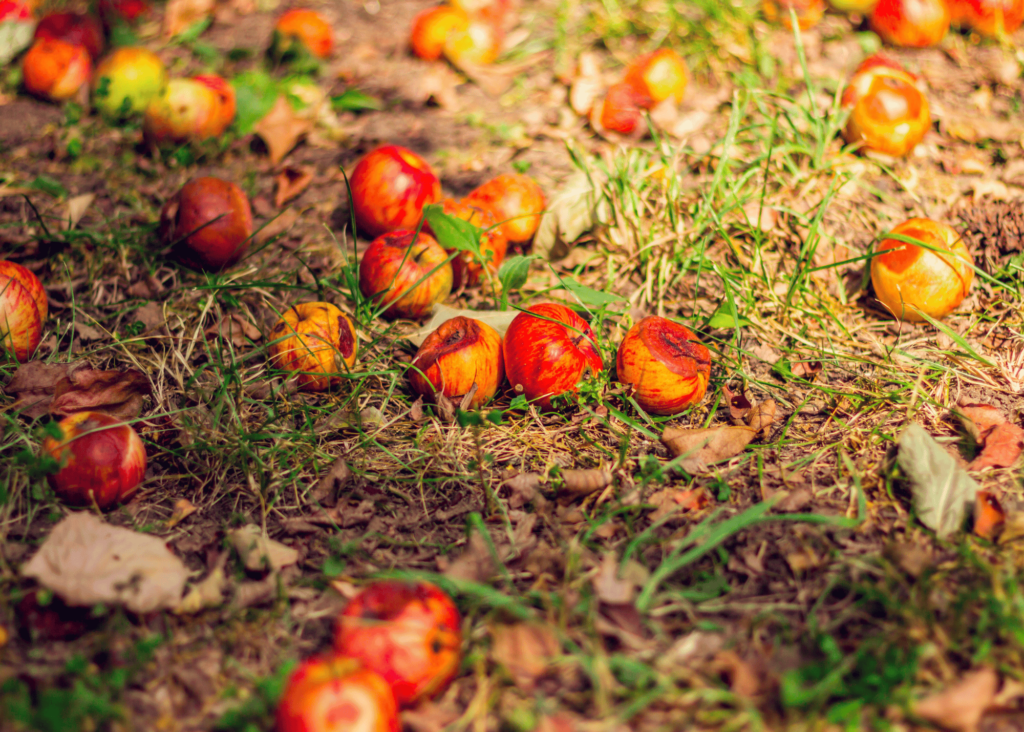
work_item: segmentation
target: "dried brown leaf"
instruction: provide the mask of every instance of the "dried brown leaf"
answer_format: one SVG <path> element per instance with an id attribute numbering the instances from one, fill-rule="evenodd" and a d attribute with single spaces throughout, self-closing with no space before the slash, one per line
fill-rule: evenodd
<path id="1" fill-rule="evenodd" d="M 267 147 L 270 161 L 274 165 L 279 163 L 312 128 L 313 124 L 311 120 L 297 116 L 285 96 L 281 95 L 277 99 L 270 112 L 255 125 L 253 131 L 262 138 Z"/>
<path id="2" fill-rule="evenodd" d="M 288 208 L 282 212 L 253 234 L 253 238 L 256 244 L 262 245 L 283 234 L 291 228 L 299 220 L 299 214 L 292 208 Z"/>
<path id="3" fill-rule="evenodd" d="M 678 428 L 667 428 L 661 438 L 664 445 L 677 457 L 682 457 L 681 466 L 689 473 L 707 472 L 709 464 L 730 458 L 740 453 L 755 436 L 757 432 L 747 427 L 717 427 L 700 429 Z"/>
<path id="4" fill-rule="evenodd" d="M 504 483 L 510 490 L 508 501 L 511 509 L 518 509 L 534 500 L 538 493 L 538 489 L 543 483 L 543 476 L 537 473 L 518 473 L 507 479 Z"/>
<path id="5" fill-rule="evenodd" d="M 274 179 L 276 188 L 275 197 L 275 207 L 282 208 L 287 202 L 303 193 L 313 181 L 315 172 L 314 168 L 307 166 L 286 166 Z"/>
<path id="6" fill-rule="evenodd" d="M 421 394 L 413 403 L 410 409 L 409 414 L 410 419 L 417 423 L 421 423 L 426 419 L 423 408 L 423 397 Z"/>
<path id="7" fill-rule="evenodd" d="M 224 601 L 224 594 L 229 585 L 224 569 L 229 552 L 221 552 L 208 575 L 201 581 L 191 586 L 179 606 L 173 611 L 177 614 L 194 614 L 208 608 L 219 607 Z"/>
<path id="8" fill-rule="evenodd" d="M 769 399 L 760 402 L 751 409 L 746 418 L 748 426 L 757 433 L 766 434 L 773 423 L 777 407 L 774 400 Z"/>
<path id="9" fill-rule="evenodd" d="M 170 39 L 189 28 L 197 22 L 212 14 L 215 6 L 214 0 L 170 0 L 166 5 L 162 28 L 164 39 Z"/>
<path id="10" fill-rule="evenodd" d="M 348 482 L 353 475 L 344 458 L 338 458 L 332 464 L 328 470 L 321 478 L 311 496 L 317 503 L 328 506 L 334 506 L 337 502 L 338 493 Z"/>
<path id="11" fill-rule="evenodd" d="M 749 400 L 742 392 L 734 393 L 727 385 L 723 385 L 722 392 L 727 402 L 730 414 L 730 418 L 734 425 L 741 426 L 746 425 L 746 418 L 753 406 Z"/>
<path id="12" fill-rule="evenodd" d="M 996 426 L 1008 422 L 1000 409 L 992 405 L 981 403 L 973 403 L 961 401 L 954 412 L 959 419 L 964 428 L 977 443 L 982 443 L 984 434 Z"/>
<path id="13" fill-rule="evenodd" d="M 1012 467 L 1017 461 L 1024 449 L 1024 429 L 1015 424 L 1007 422 L 995 426 L 983 436 L 983 451 L 968 466 L 968 470 L 981 470 L 988 467 L 999 468 L 1005 468 Z"/>
<path id="14" fill-rule="evenodd" d="M 762 686 L 762 675 L 752 665 L 740 657 L 734 650 L 720 651 L 712 661 L 713 666 L 721 673 L 726 676 L 731 689 L 738 696 L 748 699 L 755 697 L 760 693 Z"/>
<path id="15" fill-rule="evenodd" d="M 146 333 L 165 326 L 167 320 L 164 314 L 162 306 L 158 303 L 154 302 L 149 302 L 136 310 L 133 316 L 135 320 L 144 324 Z"/>
<path id="16" fill-rule="evenodd" d="M 231 313 L 218 322 L 207 328 L 204 332 L 207 340 L 222 340 L 229 343 L 237 348 L 243 348 L 251 345 L 262 338 L 262 334 L 258 328 L 247 320 L 240 313 Z"/>
<path id="17" fill-rule="evenodd" d="M 6 394 L 15 397 L 14 410 L 19 411 L 26 417 L 36 418 L 47 414 L 57 385 L 66 375 L 69 368 L 69 364 L 50 364 L 39 361 L 30 361 L 16 369 L 5 389 Z"/>
<path id="18" fill-rule="evenodd" d="M 135 369 L 117 370 L 96 370 L 81 362 L 68 368 L 67 375 L 56 383 L 53 398 L 49 406 L 49 413 L 61 418 L 77 412 L 88 411 L 102 412 L 120 419 L 131 419 L 139 416 L 142 410 L 143 398 L 151 393 L 152 389 L 148 376 Z"/>
<path id="19" fill-rule="evenodd" d="M 591 580 L 595 593 L 601 601 L 611 604 L 628 604 L 633 601 L 637 584 L 634 576 L 620 577 L 619 561 L 613 552 L 608 552 L 604 556 L 597 572 Z"/>
<path id="20" fill-rule="evenodd" d="M 488 545 L 478 534 L 474 533 L 468 541 L 466 549 L 442 573 L 449 578 L 481 583 L 488 582 L 496 570 L 495 564 Z"/>
<path id="21" fill-rule="evenodd" d="M 791 364 L 791 371 L 794 377 L 803 378 L 807 380 L 811 380 L 822 372 L 823 364 L 819 361 L 813 361 L 811 362 L 796 362 Z"/>
<path id="22" fill-rule="evenodd" d="M 545 624 L 529 622 L 521 622 L 508 625 L 499 625 L 491 628 L 493 660 L 508 671 L 519 688 L 528 692 L 534 689 L 537 681 L 548 673 L 552 663 L 560 654 L 560 646 L 557 637 L 551 627 Z"/>
<path id="23" fill-rule="evenodd" d="M 993 539 L 1006 523 L 1006 513 L 996 495 L 991 490 L 979 490 L 975 497 L 973 533 L 978 536 L 988 539 Z"/>
<path id="24" fill-rule="evenodd" d="M 242 560 L 246 568 L 251 571 L 270 570 L 275 572 L 287 566 L 297 563 L 299 558 L 298 551 L 279 542 L 270 539 L 264 533 L 262 529 L 254 524 L 248 524 L 229 533 L 229 538 Z"/>
<path id="25" fill-rule="evenodd" d="M 978 729 L 979 722 L 987 709 L 994 702 L 999 684 L 998 674 L 992 669 L 986 667 L 965 674 L 961 680 L 943 691 L 923 699 L 914 705 L 913 710 L 915 715 L 954 732 L 973 732 Z"/>
<path id="26" fill-rule="evenodd" d="M 189 516 L 196 512 L 197 508 L 187 499 L 181 498 L 176 501 L 171 516 L 166 523 L 165 528 L 171 529 Z"/>
<path id="27" fill-rule="evenodd" d="M 568 469 L 560 471 L 563 482 L 563 495 L 567 493 L 569 498 L 580 498 L 604 489 L 612 483 L 613 477 L 610 471 L 598 469 L 589 469 L 583 470 Z"/>

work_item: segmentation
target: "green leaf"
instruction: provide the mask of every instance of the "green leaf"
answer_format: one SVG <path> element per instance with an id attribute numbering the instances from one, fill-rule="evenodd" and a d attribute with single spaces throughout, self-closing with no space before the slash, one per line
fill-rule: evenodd
<path id="1" fill-rule="evenodd" d="M 331 103 L 333 111 L 351 111 L 356 112 L 370 110 L 379 110 L 383 106 L 380 100 L 355 89 L 348 89 L 338 95 L 331 97 Z"/>
<path id="2" fill-rule="evenodd" d="M 897 460 L 902 471 L 907 475 L 917 516 L 924 525 L 934 530 L 941 540 L 961 529 L 969 506 L 974 502 L 978 486 L 975 482 L 947 451 L 936 442 L 921 425 L 913 423 L 906 427 L 900 436 L 898 444 Z"/>
<path id="3" fill-rule="evenodd" d="M 525 410 L 529 408 L 529 402 L 525 396 L 521 394 L 516 396 L 510 401 L 509 410 Z"/>
<path id="4" fill-rule="evenodd" d="M 468 251 L 480 257 L 479 244 L 481 229 L 465 220 L 444 213 L 441 204 L 433 204 L 424 207 L 424 215 L 438 242 L 447 250 Z"/>
<path id="5" fill-rule="evenodd" d="M 273 108 L 279 92 L 278 83 L 267 73 L 260 71 L 248 71 L 238 75 L 231 81 L 236 93 L 236 113 L 235 126 L 241 136 L 250 133 L 257 122 L 265 116 Z"/>
<path id="6" fill-rule="evenodd" d="M 479 412 L 465 411 L 459 409 L 456 413 L 456 419 L 459 425 L 464 428 L 470 426 L 483 426 L 483 418 Z"/>
<path id="7" fill-rule="evenodd" d="M 195 42 L 199 37 L 212 23 L 212 17 L 206 16 L 195 22 L 187 28 L 175 36 L 175 40 L 183 44 L 189 44 Z"/>
<path id="8" fill-rule="evenodd" d="M 752 325 L 752 322 L 742 317 L 738 317 L 738 323 L 727 303 L 723 303 L 711 317 L 707 324 L 709 328 L 716 329 L 734 329 L 738 327 L 748 327 Z"/>
<path id="9" fill-rule="evenodd" d="M 626 299 L 620 296 L 599 291 L 581 284 L 571 277 L 565 277 L 560 280 L 580 301 L 585 307 L 599 307 L 616 302 L 624 301 Z"/>
<path id="10" fill-rule="evenodd" d="M 41 191 L 57 198 L 66 198 L 68 194 L 67 190 L 59 181 L 43 176 L 39 176 L 29 183 L 28 188 Z"/>
<path id="11" fill-rule="evenodd" d="M 531 261 L 540 258 L 534 255 L 522 256 L 524 255 L 516 255 L 506 260 L 501 266 L 498 271 L 498 278 L 504 292 L 521 289 L 527 281 Z"/>

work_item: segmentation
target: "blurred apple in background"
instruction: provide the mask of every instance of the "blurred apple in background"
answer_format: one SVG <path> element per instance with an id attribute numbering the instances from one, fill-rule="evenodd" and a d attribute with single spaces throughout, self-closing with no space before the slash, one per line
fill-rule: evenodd
<path id="1" fill-rule="evenodd" d="M 412 151 L 396 145 L 384 145 L 373 150 L 360 159 L 350 176 L 351 202 L 359 234 L 371 238 L 399 229 L 415 229 L 421 218 L 424 206 L 440 201 L 442 194 L 440 180 L 427 163 Z"/>
<path id="2" fill-rule="evenodd" d="M 43 317 L 38 304 L 39 293 L 30 286 L 23 285 L 24 273 L 13 269 L 19 266 L 8 262 L 0 262 L 0 346 L 12 354 L 19 363 L 27 362 L 41 341 Z M 32 273 L 24 270 L 33 277 Z"/>
<path id="3" fill-rule="evenodd" d="M 594 344 L 594 333 L 589 324 L 563 304 L 542 303 L 520 312 L 512 321 L 503 339 L 503 351 L 506 373 L 512 388 L 546 409 L 551 409 L 551 397 L 576 391 L 578 382 L 588 373 L 598 373 L 604 368 L 601 357 Z"/>
<path id="4" fill-rule="evenodd" d="M 636 131 L 643 121 L 640 104 L 642 100 L 637 97 L 636 91 L 632 85 L 625 82 L 619 82 L 609 87 L 604 97 L 591 111 L 591 121 L 597 128 L 625 135 L 630 135 Z"/>
<path id="5" fill-rule="evenodd" d="M 64 41 L 44 38 L 36 40 L 22 60 L 23 83 L 28 92 L 38 97 L 52 101 L 61 101 L 72 98 L 88 82 L 92 71 L 92 64 L 89 53 L 83 46 L 75 45 Z"/>
<path id="6" fill-rule="evenodd" d="M 849 144 L 862 143 L 862 148 L 895 156 L 907 156 L 924 137 L 931 126 L 931 115 L 927 99 L 917 85 L 917 79 L 894 61 L 880 54 L 875 54 L 864 61 L 854 74 L 842 97 L 842 106 L 851 111 L 843 136 Z"/>
<path id="7" fill-rule="evenodd" d="M 143 120 L 143 135 L 147 143 L 156 145 L 175 144 L 211 138 L 217 130 L 221 130 L 221 99 L 208 85 L 193 79 L 176 78 L 170 80 L 164 90 L 150 101 L 146 108 Z"/>
<path id="8" fill-rule="evenodd" d="M 92 85 L 92 101 L 94 106 L 108 118 L 116 120 L 144 112 L 150 101 L 162 91 L 168 82 L 167 72 L 162 61 L 152 51 L 137 47 L 123 47 L 112 50 L 96 67 Z"/>
<path id="9" fill-rule="evenodd" d="M 887 43 L 894 46 L 919 48 L 936 45 L 945 37 L 950 25 L 950 13 L 946 0 L 879 0 L 872 11 L 869 20 L 870 27 Z"/>
<path id="10" fill-rule="evenodd" d="M 41 19 L 35 31 L 35 39 L 41 38 L 58 40 L 84 47 L 88 52 L 92 60 L 98 60 L 104 49 L 105 43 L 105 38 L 102 26 L 98 18 L 90 14 L 70 12 L 54 12 L 46 15 Z"/>
<path id="11" fill-rule="evenodd" d="M 150 3 L 146 0 L 99 0 L 97 5 L 100 17 L 107 26 L 111 26 L 121 23 L 129 25 L 135 25 L 141 22 L 151 9 Z"/>
<path id="12" fill-rule="evenodd" d="M 299 46 L 317 59 L 327 59 L 331 54 L 334 44 L 332 28 L 320 14 L 310 9 L 299 8 L 290 10 L 281 15 L 275 23 L 271 48 L 271 55 L 276 58 L 283 59 L 297 51 Z"/>
<path id="13" fill-rule="evenodd" d="M 355 732 L 399 732 L 400 726 L 395 696 L 386 680 L 353 658 L 334 655 L 307 659 L 289 677 L 276 712 L 276 732 L 339 732 L 343 730 Z"/>
<path id="14" fill-rule="evenodd" d="M 443 301 L 452 291 L 453 271 L 446 252 L 434 238 L 422 231 L 417 235 L 414 231 L 400 230 L 387 233 L 372 241 L 360 260 L 359 275 L 360 289 L 364 297 L 373 299 L 375 306 L 390 304 L 382 314 L 386 318 L 402 318 L 417 319 L 427 316 L 435 303 Z"/>
<path id="15" fill-rule="evenodd" d="M 530 241 L 539 226 L 542 214 L 546 207 L 546 199 L 543 190 L 531 177 L 521 174 L 502 174 L 480 185 L 464 198 L 463 202 L 490 211 L 498 223 L 508 242 L 525 243 Z"/>
<path id="16" fill-rule="evenodd" d="M 464 27 L 455 27 L 446 36 L 443 48 L 443 54 L 447 60 L 457 67 L 469 65 L 485 65 L 493 63 L 501 52 L 504 36 L 501 26 L 491 18 L 471 15 L 468 24 Z"/>
<path id="17" fill-rule="evenodd" d="M 952 25 L 969 29 L 983 36 L 994 38 L 1006 38 L 1019 28 L 1024 20 L 1024 0 L 946 0 L 950 11 Z"/>
<path id="18" fill-rule="evenodd" d="M 91 412 L 79 412 L 60 421 L 58 427 L 62 435 L 61 439 L 46 438 L 42 446 L 42 453 L 57 461 L 60 466 L 58 472 L 49 475 L 48 480 L 59 498 L 69 504 L 79 506 L 95 505 L 104 509 L 126 502 L 136 491 L 144 476 L 146 465 L 146 453 L 143 443 L 132 427 L 107 414 Z"/>
<path id="19" fill-rule="evenodd" d="M 286 311 L 271 331 L 272 342 L 269 347 L 270 359 L 276 368 L 298 373 L 299 388 L 306 391 L 323 391 L 341 382 L 343 374 L 351 370 L 356 360 L 358 345 L 355 329 L 350 319 L 333 304 L 325 302 L 300 303 Z"/>
<path id="20" fill-rule="evenodd" d="M 762 0 L 762 9 L 767 20 L 774 23 L 779 23 L 792 30 L 792 19 L 794 13 L 797 20 L 798 25 L 801 30 L 808 30 L 820 22 L 824 15 L 826 7 L 825 0 Z"/>
<path id="21" fill-rule="evenodd" d="M 710 374 L 711 352 L 696 340 L 696 336 L 684 326 L 659 316 L 648 316 L 633 325 L 618 348 L 617 359 L 618 381 L 634 387 L 634 399 L 648 413 L 658 415 L 675 415 L 701 401 L 705 394 Z"/>
<path id="22" fill-rule="evenodd" d="M 470 251 L 459 251 L 456 257 L 451 262 L 453 270 L 453 289 L 457 290 L 463 286 L 470 287 L 480 283 L 485 268 L 490 272 L 491 276 L 495 275 L 506 254 L 507 248 L 507 240 L 502 230 L 496 224 L 493 214 L 483 208 L 464 201 L 445 198 L 442 202 L 443 213 L 466 221 L 481 229 L 479 247 L 483 261 Z M 437 236 L 428 223 L 422 228 L 432 235 Z M 448 255 L 457 250 L 447 249 Z"/>
<path id="23" fill-rule="evenodd" d="M 234 120 L 236 115 L 236 94 L 234 89 L 223 77 L 213 74 L 204 74 L 191 77 L 196 81 L 203 84 L 212 90 L 219 100 L 218 114 L 207 131 L 209 137 L 217 137 L 223 134 Z"/>
<path id="24" fill-rule="evenodd" d="M 460 315 L 443 323 L 424 340 L 413 359 L 408 373 L 413 390 L 433 401 L 435 393 L 440 392 L 456 403 L 476 385 L 477 389 L 468 407 L 474 410 L 490 401 L 497 392 L 505 376 L 501 337 L 495 329 L 480 321 Z"/>
<path id="25" fill-rule="evenodd" d="M 160 236 L 164 244 L 174 244 L 174 253 L 181 262 L 191 268 L 210 271 L 220 271 L 233 265 L 246 253 L 253 230 L 253 218 L 248 198 L 236 184 L 214 177 L 200 177 L 187 182 L 161 209 Z"/>
<path id="26" fill-rule="evenodd" d="M 639 106 L 648 109 L 670 99 L 677 104 L 682 101 L 688 82 L 688 73 L 686 65 L 682 58 L 672 49 L 665 48 L 642 56 L 629 64 L 625 71 L 623 81 L 633 88 Z"/>
<path id="27" fill-rule="evenodd" d="M 466 32 L 469 24 L 469 17 L 463 10 L 447 5 L 440 5 L 421 11 L 414 19 L 410 39 L 410 48 L 417 57 L 431 61 L 441 59 L 446 40 L 452 32 Z"/>

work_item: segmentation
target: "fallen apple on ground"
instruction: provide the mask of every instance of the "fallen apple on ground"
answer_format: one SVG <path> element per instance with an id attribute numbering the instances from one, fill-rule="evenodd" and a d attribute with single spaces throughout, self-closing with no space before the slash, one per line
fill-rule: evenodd
<path id="1" fill-rule="evenodd" d="M 918 322 L 925 320 L 921 312 L 935 319 L 942 318 L 957 308 L 967 295 L 973 280 L 973 259 L 959 234 L 949 225 L 924 218 L 913 218 L 898 225 L 890 233 L 912 238 L 922 242 L 933 249 L 887 237 L 877 247 L 878 254 L 871 259 L 871 281 L 877 298 L 897 319 Z"/>
<path id="2" fill-rule="evenodd" d="M 341 382 L 343 374 L 351 370 L 357 357 L 358 341 L 352 321 L 333 304 L 325 302 L 300 303 L 287 310 L 271 331 L 270 358 L 276 368 L 297 373 L 299 388 L 306 391 L 324 391 Z"/>
<path id="3" fill-rule="evenodd" d="M 297 50 L 296 46 L 301 46 L 306 52 L 319 59 L 325 59 L 329 57 L 333 49 L 334 42 L 332 29 L 323 17 L 315 11 L 303 8 L 286 11 L 275 23 L 271 49 L 271 55 L 282 60 Z"/>
<path id="4" fill-rule="evenodd" d="M 618 380 L 635 388 L 634 399 L 646 412 L 657 415 L 675 415 L 701 401 L 705 394 L 710 374 L 711 352 L 696 340 L 696 336 L 683 325 L 658 316 L 648 316 L 633 325 L 618 348 L 617 357 Z"/>
<path id="5" fill-rule="evenodd" d="M 530 241 L 539 226 L 542 214 L 546 208 L 546 199 L 543 191 L 533 178 L 523 174 L 502 174 L 482 184 L 468 194 L 463 202 L 480 207 L 491 212 L 508 242 L 525 243 Z"/>
<path id="6" fill-rule="evenodd" d="M 505 377 L 501 337 L 494 328 L 475 319 L 458 316 L 443 323 L 424 340 L 412 361 L 408 374 L 413 390 L 432 401 L 438 391 L 457 403 L 476 386 L 476 391 L 467 406 L 471 409 L 476 409 L 489 402 L 497 392 Z"/>
<path id="7" fill-rule="evenodd" d="M 946 0 L 878 0 L 869 17 L 870 28 L 881 37 L 884 42 L 894 46 L 923 48 L 936 45 L 945 37 L 950 25 L 950 13 Z"/>
<path id="8" fill-rule="evenodd" d="M 503 353 L 507 378 L 514 390 L 545 409 L 551 409 L 553 396 L 576 391 L 578 382 L 588 374 L 600 372 L 603 368 L 601 357 L 594 344 L 595 336 L 589 324 L 566 306 L 554 303 L 542 303 L 520 312 L 512 321 L 503 340 Z"/>
<path id="9" fill-rule="evenodd" d="M 932 124 L 928 100 L 917 85 L 917 78 L 904 69 L 896 62 L 880 54 L 875 54 L 864 61 L 855 72 L 842 96 L 842 106 L 851 111 L 843 135 L 849 144 L 861 143 L 861 148 L 894 156 L 906 156 L 923 139 Z"/>
<path id="10" fill-rule="evenodd" d="M 400 726 L 395 696 L 386 680 L 377 673 L 365 667 L 357 659 L 337 656 L 307 658 L 289 677 L 276 712 L 276 732 L 339 732 L 343 730 L 357 732 L 399 732 Z"/>
<path id="11" fill-rule="evenodd" d="M 1006 38 L 1020 27 L 1024 18 L 1024 0 L 946 0 L 951 16 L 951 25 L 967 28 L 983 36 L 994 38 Z"/>
<path id="12" fill-rule="evenodd" d="M 176 144 L 207 139 L 223 131 L 221 127 L 221 98 L 207 85 L 194 79 L 176 78 L 170 80 L 162 92 L 153 98 L 146 108 L 143 120 L 143 135 L 147 143 L 154 145 Z"/>
<path id="13" fill-rule="evenodd" d="M 496 226 L 495 217 L 490 211 L 468 202 L 445 198 L 441 203 L 444 214 L 464 220 L 480 229 L 479 249 L 483 258 L 483 262 L 471 251 L 460 250 L 451 262 L 453 273 L 453 289 L 475 286 L 480 283 L 485 268 L 490 272 L 491 276 L 495 275 L 506 254 L 508 242 L 502 230 Z M 425 222 L 423 229 L 436 238 L 437 233 Z M 455 249 L 447 249 L 448 254 L 455 253 Z"/>
<path id="14" fill-rule="evenodd" d="M 132 25 L 139 23 L 150 10 L 150 3 L 146 0 L 98 0 L 98 9 L 100 16 L 106 25 L 111 26 L 121 23 Z"/>
<path id="15" fill-rule="evenodd" d="M 102 25 L 97 17 L 86 13 L 64 12 L 54 12 L 46 15 L 41 19 L 35 30 L 35 39 L 44 38 L 58 40 L 84 47 L 93 60 L 98 60 L 105 46 L 105 39 Z"/>
<path id="16" fill-rule="evenodd" d="M 800 30 L 807 30 L 818 24 L 823 17 L 826 7 L 825 0 L 763 0 L 762 7 L 765 17 L 769 22 L 780 23 L 787 28 L 792 29 L 792 19 L 794 14 Z"/>
<path id="17" fill-rule="evenodd" d="M 58 425 L 62 437 L 58 440 L 49 437 L 44 440 L 42 450 L 45 455 L 55 460 L 60 467 L 57 472 L 48 475 L 48 481 L 59 498 L 69 504 L 79 506 L 97 505 L 101 510 L 126 502 L 135 493 L 144 476 L 146 467 L 146 452 L 142 441 L 131 426 L 103 413 L 91 412 L 78 412 L 60 421 Z"/>
<path id="18" fill-rule="evenodd" d="M 253 230 L 253 219 L 250 204 L 245 194 L 236 184 L 214 177 L 200 177 L 187 182 L 161 209 L 160 234 L 163 243 L 174 246 L 174 253 L 181 262 L 191 268 L 212 271 L 220 271 L 233 265 L 246 253 Z"/>
<path id="19" fill-rule="evenodd" d="M 410 47 L 414 55 L 425 60 L 435 61 L 441 58 L 446 40 L 452 32 L 465 32 L 470 22 L 469 17 L 463 10 L 447 5 L 440 5 L 423 10 L 414 18 L 410 38 Z"/>
<path id="20" fill-rule="evenodd" d="M 48 314 L 48 300 L 42 284 L 36 275 L 26 267 L 9 260 L 0 260 L 0 278 L 6 277 L 15 279 L 28 291 L 36 305 L 41 320 L 45 320 Z"/>
<path id="21" fill-rule="evenodd" d="M 88 82 L 92 71 L 92 64 L 89 53 L 84 47 L 60 40 L 45 38 L 36 40 L 24 57 L 22 63 L 23 82 L 26 90 L 37 97 L 53 101 L 61 101 L 72 98 Z"/>
<path id="22" fill-rule="evenodd" d="M 455 27 L 446 36 L 443 47 L 443 56 L 456 67 L 470 65 L 485 65 L 493 63 L 500 53 L 503 41 L 503 33 L 500 25 L 488 16 L 471 15 L 467 25 Z"/>
<path id="23" fill-rule="evenodd" d="M 591 111 L 591 122 L 600 129 L 611 131 L 624 135 L 629 135 L 635 132 L 642 122 L 641 103 L 633 86 L 625 82 L 620 82 L 609 87 L 604 97 Z"/>
<path id="24" fill-rule="evenodd" d="M 219 137 L 235 119 L 237 106 L 235 89 L 224 78 L 215 74 L 202 74 L 191 77 L 196 81 L 205 85 L 213 91 L 220 103 L 218 110 L 218 114 L 207 131 L 209 137 Z"/>
<path id="25" fill-rule="evenodd" d="M 682 101 L 688 82 L 688 72 L 685 62 L 673 49 L 664 48 L 637 58 L 627 66 L 623 80 L 627 84 L 635 91 L 638 106 L 649 109 L 669 99 L 678 104 Z"/>
<path id="26" fill-rule="evenodd" d="M 37 303 L 39 293 L 21 283 L 24 278 L 24 273 L 12 271 L 14 267 L 21 267 L 12 263 L 2 262 L 0 266 L 0 347 L 12 353 L 16 360 L 21 363 L 26 363 L 37 348 L 42 336 L 42 318 Z"/>
<path id="27" fill-rule="evenodd" d="M 398 145 L 384 145 L 373 150 L 360 159 L 350 176 L 351 204 L 359 234 L 372 238 L 400 229 L 414 229 L 420 220 L 425 206 L 440 201 L 442 194 L 440 180 L 427 163 L 412 151 Z"/>
<path id="28" fill-rule="evenodd" d="M 112 51 L 100 61 L 96 68 L 92 84 L 92 103 L 105 116 L 115 120 L 144 112 L 150 101 L 162 91 L 168 80 L 167 73 L 163 63 L 152 51 L 138 47 L 121 47 Z"/>
<path id="29" fill-rule="evenodd" d="M 364 252 L 359 268 L 359 285 L 363 296 L 373 299 L 376 306 L 388 305 L 382 314 L 385 318 L 401 318 L 418 319 L 428 315 L 433 305 L 444 300 L 452 291 L 453 271 L 446 252 L 434 238 L 422 231 L 417 235 L 414 231 L 400 230 L 384 234 L 374 240 Z"/>
<path id="30" fill-rule="evenodd" d="M 461 618 L 451 598 L 434 585 L 424 582 L 411 583 L 394 580 L 385 580 L 370 585 L 352 599 L 338 618 L 334 639 L 335 653 L 355 658 L 383 677 L 390 685 L 400 707 L 407 708 L 422 700 L 433 698 L 448 685 L 458 670 L 461 660 Z"/>

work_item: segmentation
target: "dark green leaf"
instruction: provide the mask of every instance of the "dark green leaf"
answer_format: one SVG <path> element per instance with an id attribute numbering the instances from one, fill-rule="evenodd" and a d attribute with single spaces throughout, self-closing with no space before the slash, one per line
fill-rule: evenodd
<path id="1" fill-rule="evenodd" d="M 626 298 L 613 294 L 606 293 L 583 285 L 579 283 L 572 277 L 563 277 L 562 282 L 580 301 L 585 307 L 600 307 L 612 303 L 622 301 Z"/>
<path id="2" fill-rule="evenodd" d="M 347 89 L 341 94 L 331 97 L 332 110 L 337 111 L 351 111 L 355 112 L 369 110 L 378 110 L 382 108 L 382 104 L 380 100 L 355 89 Z"/>
<path id="3" fill-rule="evenodd" d="M 522 256 L 524 255 L 517 255 L 506 260 L 501 266 L 498 271 L 498 278 L 502 286 L 503 292 L 509 292 L 513 290 L 517 290 L 524 286 L 527 280 L 531 261 L 540 258 L 534 255 Z"/>
<path id="4" fill-rule="evenodd" d="M 441 204 L 432 204 L 424 208 L 424 214 L 438 242 L 447 250 L 469 251 L 480 257 L 479 242 L 481 229 L 465 220 L 444 213 Z"/>
<path id="5" fill-rule="evenodd" d="M 231 81 L 236 93 L 236 115 L 235 126 L 241 136 L 250 133 L 257 122 L 265 116 L 274 107 L 279 91 L 277 82 L 265 72 L 257 71 L 248 71 L 237 76 Z"/>
<path id="6" fill-rule="evenodd" d="M 39 176 L 29 183 L 28 188 L 41 191 L 57 198 L 63 198 L 67 197 L 68 193 L 67 189 L 58 181 L 44 176 Z"/>

